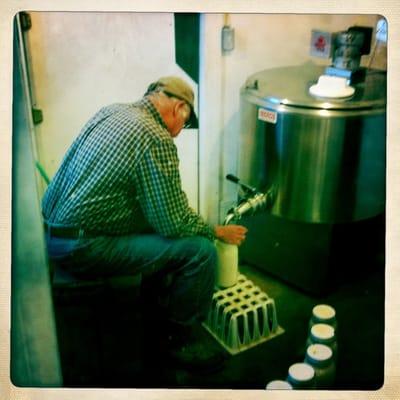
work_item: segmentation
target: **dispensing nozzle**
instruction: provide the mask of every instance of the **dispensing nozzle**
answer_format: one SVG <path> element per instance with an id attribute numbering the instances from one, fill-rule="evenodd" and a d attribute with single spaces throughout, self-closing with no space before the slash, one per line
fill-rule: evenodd
<path id="1" fill-rule="evenodd" d="M 255 188 L 247 184 L 240 182 L 239 178 L 231 174 L 226 175 L 226 179 L 239 185 L 248 195 L 234 207 L 228 211 L 227 215 L 224 221 L 224 225 L 227 225 L 234 220 L 237 220 L 241 218 L 241 216 L 249 212 L 253 213 L 271 206 L 274 198 L 274 191 L 272 186 L 266 193 L 261 193 Z"/>
<path id="2" fill-rule="evenodd" d="M 240 219 L 241 216 L 249 212 L 255 213 L 260 210 L 265 209 L 272 203 L 272 190 L 267 191 L 269 192 L 263 193 L 258 193 L 241 201 L 237 206 L 228 211 L 227 215 L 224 221 L 224 225 L 228 224 L 234 220 Z"/>
<path id="3" fill-rule="evenodd" d="M 228 225 L 232 220 L 236 219 L 236 216 L 234 212 L 229 211 L 224 221 L 223 225 Z"/>

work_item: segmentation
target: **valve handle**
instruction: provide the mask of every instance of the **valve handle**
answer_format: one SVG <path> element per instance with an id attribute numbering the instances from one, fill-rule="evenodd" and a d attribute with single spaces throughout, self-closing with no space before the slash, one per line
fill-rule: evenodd
<path id="1" fill-rule="evenodd" d="M 241 183 L 239 178 L 232 174 L 227 174 L 226 177 L 226 179 L 239 185 L 245 190 L 253 194 L 257 193 L 258 191 L 257 189 L 246 184 L 242 183 Z"/>
<path id="2" fill-rule="evenodd" d="M 226 177 L 226 179 L 235 183 L 239 183 L 239 178 L 232 174 L 227 174 Z"/>

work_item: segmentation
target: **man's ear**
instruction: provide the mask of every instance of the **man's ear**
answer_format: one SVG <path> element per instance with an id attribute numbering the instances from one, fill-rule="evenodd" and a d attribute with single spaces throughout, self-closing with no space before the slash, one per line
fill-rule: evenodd
<path id="1" fill-rule="evenodd" d="M 179 111 L 180 115 L 184 120 L 188 119 L 190 114 L 190 110 L 188 110 L 188 107 L 187 107 L 185 102 L 181 102 L 183 103 L 179 103 L 179 108 L 178 113 Z"/>
<path id="2" fill-rule="evenodd" d="M 181 102 L 179 101 L 175 101 L 174 100 L 172 110 L 174 118 L 175 117 L 180 114 L 180 111 L 182 107 L 181 106 Z"/>
<path id="3" fill-rule="evenodd" d="M 188 119 L 189 115 L 189 114 L 186 108 L 185 107 L 181 107 L 179 111 L 179 112 L 181 116 L 184 120 Z"/>

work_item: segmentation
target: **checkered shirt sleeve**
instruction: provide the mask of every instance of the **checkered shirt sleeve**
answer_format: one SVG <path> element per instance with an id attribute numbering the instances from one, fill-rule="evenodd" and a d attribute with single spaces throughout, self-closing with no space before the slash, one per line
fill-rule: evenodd
<path id="1" fill-rule="evenodd" d="M 144 156 L 136 172 L 136 177 L 139 201 L 142 209 L 148 221 L 157 232 L 165 236 L 183 236 L 202 235 L 214 240 L 214 234 L 210 226 L 189 206 L 186 194 L 182 191 L 179 169 L 179 163 L 176 147 L 172 140 L 167 139 L 163 139 L 154 144 Z"/>

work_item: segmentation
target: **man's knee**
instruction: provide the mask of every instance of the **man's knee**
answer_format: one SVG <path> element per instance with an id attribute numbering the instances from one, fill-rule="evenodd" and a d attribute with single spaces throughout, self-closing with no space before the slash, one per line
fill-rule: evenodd
<path id="1" fill-rule="evenodd" d="M 187 244 L 186 242 L 185 247 L 189 252 L 189 256 L 197 259 L 202 262 L 206 262 L 211 264 L 215 264 L 217 259 L 217 255 L 216 248 L 213 242 L 206 238 L 201 236 L 196 236 L 187 239 Z"/>

